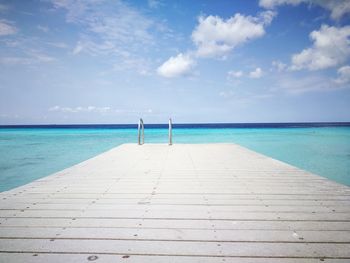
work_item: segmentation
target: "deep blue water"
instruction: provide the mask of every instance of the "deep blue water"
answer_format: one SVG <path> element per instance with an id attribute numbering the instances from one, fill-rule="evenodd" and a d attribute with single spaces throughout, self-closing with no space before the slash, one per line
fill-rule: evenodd
<path id="1" fill-rule="evenodd" d="M 350 185 L 350 123 L 250 123 L 246 124 L 173 124 L 173 143 L 214 143 L 219 142 L 236 143 L 256 151 L 344 184 Z M 11 189 L 65 168 L 87 159 L 123 143 L 137 143 L 137 125 L 130 125 L 44 125 L 0 126 L 0 191 Z M 145 142 L 160 143 L 167 143 L 167 125 L 151 124 L 145 126 Z"/>
<path id="2" fill-rule="evenodd" d="M 196 129 L 203 128 L 305 128 L 328 127 L 350 127 L 350 122 L 312 122 L 310 123 L 193 123 L 173 124 L 173 128 L 192 128 Z M 98 129 L 130 129 L 137 128 L 137 124 L 72 124 L 68 125 L 58 124 L 51 125 L 0 125 L 0 129 L 2 128 L 6 129 L 11 128 L 46 128 L 77 129 L 81 128 Z M 164 129 L 168 129 L 168 124 L 145 124 L 145 128 Z"/>

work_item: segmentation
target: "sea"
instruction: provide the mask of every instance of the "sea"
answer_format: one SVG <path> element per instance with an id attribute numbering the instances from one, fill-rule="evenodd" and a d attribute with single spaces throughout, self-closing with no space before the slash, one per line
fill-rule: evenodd
<path id="1" fill-rule="evenodd" d="M 350 185 L 350 123 L 241 123 L 237 124 L 227 123 L 214 124 L 173 124 L 173 143 L 235 143 L 255 151 L 327 178 L 342 184 Z M 24 125 L 0 126 L 0 191 L 6 191 L 51 174 L 83 161 L 124 143 L 137 143 L 137 125 L 111 125 Z M 145 126 L 145 143 L 168 143 L 168 125 L 150 124 Z"/>

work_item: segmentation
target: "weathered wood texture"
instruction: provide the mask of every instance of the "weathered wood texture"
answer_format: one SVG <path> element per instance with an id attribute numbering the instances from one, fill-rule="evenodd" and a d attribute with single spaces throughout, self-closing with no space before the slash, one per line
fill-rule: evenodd
<path id="1" fill-rule="evenodd" d="M 233 144 L 182 144 L 170 146 L 158 144 L 135 145 L 125 144 L 65 170 L 23 186 L 0 194 L 0 262 L 202 262 L 206 263 L 219 262 L 291 263 L 296 262 L 350 262 L 350 188 Z"/>

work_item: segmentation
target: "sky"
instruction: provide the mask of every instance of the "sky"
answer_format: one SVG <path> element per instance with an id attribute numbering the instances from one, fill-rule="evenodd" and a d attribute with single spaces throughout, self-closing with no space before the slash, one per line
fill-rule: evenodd
<path id="1" fill-rule="evenodd" d="M 350 121 L 350 1 L 304 0 L 222 0 L 218 1 L 182 0 L 138 0 L 132 1 L 108 0 L 0 0 L 0 124 L 88 124 L 137 123 L 141 116 L 145 123 L 166 123 L 171 116 L 174 123 L 246 122 L 327 122 Z"/>

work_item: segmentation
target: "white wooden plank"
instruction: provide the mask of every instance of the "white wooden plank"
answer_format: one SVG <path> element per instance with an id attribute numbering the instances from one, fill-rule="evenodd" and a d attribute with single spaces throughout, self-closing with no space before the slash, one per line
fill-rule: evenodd
<path id="1" fill-rule="evenodd" d="M 95 218 L 74 218 L 75 220 L 71 218 L 18 218 L 4 218 L 0 219 L 0 226 L 7 227 L 79 227 L 83 228 L 96 227 L 123 228 L 148 228 L 155 229 L 159 228 L 164 229 L 170 229 L 174 228 L 179 229 L 200 229 L 233 230 L 294 230 L 333 231 L 350 231 L 350 222 L 342 222 L 336 221 L 332 222 L 324 221 L 283 221 L 279 220 L 267 221 L 253 221 L 207 220 L 194 220 L 148 219 L 131 219 Z"/>
<path id="2" fill-rule="evenodd" d="M 95 228 L 53 227 L 49 228 L 45 227 L 27 227 L 23 228 L 9 227 L 0 227 L 0 238 L 35 238 L 58 239 L 118 239 L 151 240 L 176 240 L 199 241 L 252 242 L 322 242 L 327 243 L 335 242 L 350 243 L 350 231 L 314 231 L 276 230 L 231 230 L 207 229 L 200 229 L 160 228 L 156 229 L 134 228 L 107 228 L 99 227 Z"/>
<path id="3" fill-rule="evenodd" d="M 0 210 L 83 210 L 87 211 L 102 210 L 113 210 L 117 211 L 126 209 L 130 211 L 133 210 L 141 210 L 150 209 L 150 211 L 154 211 L 167 209 L 171 209 L 175 211 L 187 210 L 196 211 L 209 211 L 213 213 L 218 212 L 316 212 L 326 213 L 341 212 L 350 212 L 350 206 L 332 206 L 318 205 L 306 206 L 301 204 L 297 206 L 286 205 L 266 205 L 260 201 L 259 204 L 250 204 L 222 205 L 208 205 L 204 199 L 202 204 L 160 204 L 156 205 L 150 200 L 140 200 L 132 204 L 103 204 L 92 202 L 84 204 L 80 203 L 76 204 L 67 203 L 63 204 L 56 204 L 52 203 L 44 204 L 39 203 L 31 204 L 19 204 L 15 203 L 5 204 L 0 204 Z"/>
<path id="4" fill-rule="evenodd" d="M 144 263 L 163 263 L 167 262 L 176 263 L 220 263 L 224 262 L 231 263 L 300 263 L 302 259 L 302 263 L 318 263 L 322 262 L 329 263 L 348 263 L 350 259 L 330 259 L 322 258 L 321 262 L 319 258 L 270 258 L 272 257 L 264 258 L 246 258 L 240 257 L 236 258 L 224 257 L 206 257 L 172 256 L 163 256 L 129 255 L 91 254 L 88 253 L 84 254 L 59 254 L 49 253 L 45 254 L 39 253 L 0 253 L 0 262 L 15 262 L 38 263 L 61 263 L 92 262 L 115 263 L 121 262 Z"/>
<path id="5" fill-rule="evenodd" d="M 199 242 L 177 241 L 149 241 L 127 240 L 91 240 L 29 239 L 0 239 L 0 247 L 2 252 L 39 252 L 70 253 L 74 252 L 87 253 L 112 253 L 123 254 L 156 255 L 208 256 L 261 257 L 311 257 L 325 257 L 330 258 L 334 257 L 339 258 L 346 258 L 350 259 L 350 244 L 318 243 L 267 243 L 261 242 L 257 243 L 253 242 Z"/>
<path id="6" fill-rule="evenodd" d="M 98 254 L 98 262 L 111 262 L 125 261 L 124 255 L 134 262 L 220 262 L 268 262 L 317 262 L 348 262 L 350 257 L 350 188 L 232 144 L 208 145 L 146 145 L 140 146 L 129 144 L 114 149 L 67 169 L 29 184 L 0 194 L 0 260 L 5 262 L 32 261 L 38 262 L 85 261 L 90 254 Z"/>

